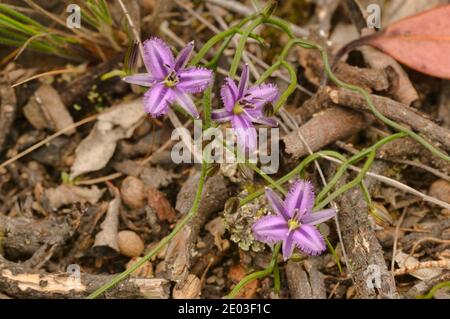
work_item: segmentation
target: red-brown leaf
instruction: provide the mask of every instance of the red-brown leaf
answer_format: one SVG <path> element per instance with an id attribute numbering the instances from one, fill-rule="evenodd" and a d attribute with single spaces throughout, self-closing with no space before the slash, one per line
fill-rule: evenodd
<path id="1" fill-rule="evenodd" d="M 450 79 L 450 5 L 443 5 L 403 19 L 389 26 L 380 34 L 369 40 L 370 44 L 380 49 L 393 57 L 400 62 L 420 72 L 433 76 L 441 78 Z"/>

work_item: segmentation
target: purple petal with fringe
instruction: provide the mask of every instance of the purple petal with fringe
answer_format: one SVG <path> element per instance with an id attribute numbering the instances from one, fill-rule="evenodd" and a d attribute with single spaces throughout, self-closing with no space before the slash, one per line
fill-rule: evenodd
<path id="1" fill-rule="evenodd" d="M 166 43 L 157 37 L 153 37 L 143 43 L 144 53 L 144 62 L 146 67 L 150 72 L 155 79 L 161 80 L 165 78 L 173 67 L 175 61 L 172 53 L 170 49 Z"/>

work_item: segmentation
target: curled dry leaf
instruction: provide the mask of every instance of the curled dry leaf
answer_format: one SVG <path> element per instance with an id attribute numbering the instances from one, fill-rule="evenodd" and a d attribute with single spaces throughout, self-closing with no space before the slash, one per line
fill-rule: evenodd
<path id="1" fill-rule="evenodd" d="M 130 102 L 117 105 L 110 110 L 100 115 L 96 124 L 88 136 L 80 143 L 75 152 L 75 159 L 71 169 L 71 177 L 74 178 L 85 173 L 102 169 L 108 162 L 114 153 L 116 146 L 118 140 L 131 137 L 135 129 L 145 114 L 142 107 L 142 103 L 141 99 L 137 99 Z"/>
<path id="2" fill-rule="evenodd" d="M 216 246 L 220 251 L 224 251 L 228 249 L 230 245 L 228 240 L 222 238 L 225 233 L 226 229 L 225 223 L 222 217 L 221 218 L 220 216 L 215 218 L 209 222 L 205 225 L 205 229 L 209 231 L 214 238 L 214 243 Z"/>
<path id="3" fill-rule="evenodd" d="M 199 298 L 201 293 L 201 280 L 196 276 L 192 274 L 189 274 L 185 279 L 181 281 L 175 286 L 173 290 L 172 295 L 174 299 L 190 299 Z"/>
<path id="4" fill-rule="evenodd" d="M 113 257 L 117 255 L 119 251 L 118 238 L 119 214 L 120 214 L 121 200 L 117 190 L 114 199 L 109 203 L 107 212 L 105 218 L 100 227 L 101 231 L 96 234 L 95 241 L 93 247 L 93 251 L 94 255 L 98 256 L 107 257 Z"/>
<path id="5" fill-rule="evenodd" d="M 137 162 L 130 160 L 126 160 L 122 162 L 114 163 L 113 166 L 116 170 L 126 175 L 130 175 L 139 178 L 146 185 L 157 189 L 163 187 L 167 187 L 171 183 L 174 176 L 177 176 L 172 172 L 159 167 L 153 167 L 141 164 Z"/>
<path id="6" fill-rule="evenodd" d="M 147 198 L 148 204 L 155 212 L 157 216 L 160 221 L 164 221 L 165 220 L 171 222 L 175 221 L 176 217 L 176 212 L 163 193 L 154 188 L 149 187 L 147 191 Z"/>
<path id="7" fill-rule="evenodd" d="M 25 117 L 36 129 L 44 129 L 48 128 L 54 131 L 57 131 L 65 128 L 73 124 L 73 119 L 63 103 L 59 94 L 50 84 L 43 83 L 30 99 L 28 103 L 23 109 Z M 75 133 L 75 129 L 71 129 L 64 134 L 69 135 Z"/>
<path id="8" fill-rule="evenodd" d="M 154 277 L 153 268 L 152 264 L 149 261 L 145 261 L 143 264 L 130 275 L 131 277 L 140 278 L 150 278 Z M 133 267 L 136 263 L 140 261 L 142 259 L 139 257 L 134 257 L 126 264 L 126 269 Z"/>
<path id="9" fill-rule="evenodd" d="M 413 69 L 420 72 L 433 76 L 446 79 L 450 79 L 450 61 L 449 57 L 450 53 L 450 5 L 443 5 L 403 19 L 389 26 L 382 32 L 373 37 L 368 40 L 369 44 L 376 47 Z"/>
<path id="10" fill-rule="evenodd" d="M 100 189 L 96 186 L 89 187 L 81 187 L 67 184 L 63 184 L 55 188 L 50 188 L 45 190 L 43 195 L 41 199 L 43 207 L 50 210 L 55 210 L 62 206 L 75 203 L 84 203 L 88 202 L 92 204 L 96 204 L 103 194 L 105 190 L 104 189 Z"/>
<path id="11" fill-rule="evenodd" d="M 393 70 L 395 77 L 395 81 L 389 89 L 395 99 L 407 105 L 411 105 L 415 101 L 419 99 L 419 96 L 407 73 L 399 63 L 395 59 L 371 46 L 364 46 L 359 49 L 363 55 L 366 63 L 373 69 L 386 70 Z"/>

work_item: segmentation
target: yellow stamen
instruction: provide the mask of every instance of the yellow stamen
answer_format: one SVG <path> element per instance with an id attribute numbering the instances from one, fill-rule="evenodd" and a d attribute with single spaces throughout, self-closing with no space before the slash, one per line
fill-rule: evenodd
<path id="1" fill-rule="evenodd" d="M 288 226 L 290 231 L 297 229 L 301 226 L 301 225 L 298 220 L 294 219 L 290 219 L 288 222 Z"/>
<path id="2" fill-rule="evenodd" d="M 235 115 L 238 115 L 244 111 L 243 107 L 239 104 L 239 102 L 235 104 L 233 108 L 233 110 L 232 110 Z"/>
<path id="3" fill-rule="evenodd" d="M 165 78 L 164 83 L 166 87 L 173 87 L 177 85 L 179 81 L 178 76 L 173 72 L 172 72 Z"/>

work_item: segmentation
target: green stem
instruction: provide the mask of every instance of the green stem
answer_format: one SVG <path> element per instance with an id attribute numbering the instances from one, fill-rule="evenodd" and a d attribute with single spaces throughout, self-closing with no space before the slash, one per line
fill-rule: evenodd
<path id="1" fill-rule="evenodd" d="M 415 298 L 420 299 L 430 299 L 434 297 L 435 293 L 439 290 L 443 288 L 450 288 L 450 281 L 446 281 L 436 285 L 425 295 L 420 295 Z"/>
<path id="2" fill-rule="evenodd" d="M 258 16 L 244 31 L 239 40 L 234 57 L 233 58 L 230 69 L 229 74 L 229 76 L 233 79 L 236 74 L 242 54 L 245 48 L 245 45 L 250 34 L 256 27 L 263 23 L 266 18 L 265 16 Z"/>
<path id="3" fill-rule="evenodd" d="M 273 26 L 278 28 L 282 30 L 291 38 L 295 38 L 295 36 L 291 29 L 291 27 L 286 22 L 279 18 L 275 17 L 268 17 L 265 22 L 266 23 Z"/>
<path id="4" fill-rule="evenodd" d="M 433 154 L 438 157 L 446 161 L 450 162 L 450 156 L 449 156 L 433 146 L 422 137 L 416 133 L 408 129 L 394 121 L 388 118 L 379 112 L 373 103 L 369 93 L 364 89 L 360 87 L 346 83 L 338 79 L 332 72 L 329 64 L 328 57 L 325 51 L 321 48 L 319 48 L 324 63 L 324 67 L 327 74 L 332 81 L 339 86 L 343 87 L 361 94 L 364 98 L 369 107 L 374 115 L 381 121 L 388 126 L 400 132 L 404 133 L 419 143 L 427 149 Z"/>
<path id="5" fill-rule="evenodd" d="M 338 269 L 341 275 L 343 272 L 342 267 L 340 261 L 338 254 L 337 254 L 335 249 L 329 240 L 326 236 L 324 236 L 328 249 L 330 250 L 333 256 L 338 267 Z"/>
<path id="6" fill-rule="evenodd" d="M 372 199 L 369 191 L 364 181 L 363 179 L 360 184 L 361 189 L 363 193 L 363 196 L 367 204 L 367 206 L 368 206 L 370 210 L 372 206 Z"/>
<path id="7" fill-rule="evenodd" d="M 229 36 L 234 36 L 242 27 L 244 25 L 248 22 L 252 20 L 257 16 L 255 14 L 247 17 L 242 20 L 235 26 L 230 29 L 224 31 L 215 35 L 209 40 L 207 42 L 193 58 L 190 62 L 190 65 L 197 65 L 209 51 L 214 45 L 221 41 L 225 38 Z"/>
<path id="8" fill-rule="evenodd" d="M 277 101 L 275 105 L 274 104 L 274 108 L 275 114 L 282 107 L 292 93 L 295 91 L 297 83 L 297 77 L 296 72 L 292 66 L 288 63 L 283 60 L 279 61 L 288 71 L 290 78 L 290 82 L 287 88 L 286 89 Z"/>
<path id="9" fill-rule="evenodd" d="M 216 69 L 218 65 L 218 63 L 225 50 L 228 46 L 233 37 L 234 36 L 229 36 L 222 44 L 215 55 L 213 57 L 206 65 L 205 63 L 205 67 L 213 69 Z"/>
<path id="10" fill-rule="evenodd" d="M 325 50 L 317 44 L 313 42 L 301 39 L 295 37 L 288 23 L 280 19 L 266 18 L 265 23 L 277 26 L 287 33 L 292 40 L 292 41 L 288 43 L 285 49 L 282 53 L 283 56 L 286 56 L 288 52 L 293 45 L 299 45 L 306 48 L 315 49 L 319 51 L 321 55 L 324 64 L 324 68 L 329 78 L 338 86 L 349 89 L 362 95 L 374 115 L 381 121 L 388 126 L 400 132 L 402 132 L 416 141 L 426 148 L 436 156 L 442 159 L 450 162 L 450 156 L 449 156 L 433 146 L 422 137 L 416 133 L 393 121 L 386 117 L 378 111 L 373 103 L 369 93 L 364 89 L 358 86 L 352 85 L 338 79 L 333 73 L 329 64 L 328 56 Z"/>
<path id="11" fill-rule="evenodd" d="M 273 271 L 274 281 L 274 291 L 277 295 L 280 293 L 281 287 L 280 272 L 279 267 L 277 263 L 275 263 Z"/>
<path id="12" fill-rule="evenodd" d="M 354 155 L 349 159 L 344 162 L 333 177 L 329 182 L 316 197 L 316 203 L 322 200 L 325 195 L 330 192 L 330 191 L 335 185 L 351 164 L 353 164 L 357 162 L 364 157 L 374 151 L 378 150 L 382 146 L 396 139 L 401 138 L 407 135 L 403 133 L 397 133 L 386 137 L 377 142 L 377 143 L 366 149 L 361 151 Z"/>
<path id="13" fill-rule="evenodd" d="M 259 85 L 262 83 L 274 73 L 281 65 L 281 61 L 277 61 L 266 70 L 264 72 L 258 79 L 259 80 L 255 81 L 255 85 Z"/>
<path id="14" fill-rule="evenodd" d="M 319 158 L 324 155 L 334 157 L 342 161 L 347 159 L 340 154 L 334 151 L 323 151 L 315 153 L 310 155 L 301 161 L 298 166 L 293 169 L 293 170 L 282 177 L 273 183 L 277 185 L 282 185 L 287 182 L 295 176 L 301 173 L 302 170 L 315 160 Z M 250 202 L 264 193 L 264 187 L 250 194 L 244 198 L 240 202 L 240 207 Z M 273 185 L 269 185 L 268 187 L 273 188 Z"/>
<path id="15" fill-rule="evenodd" d="M 370 168 L 375 158 L 375 151 L 372 151 L 369 155 L 363 167 L 359 173 L 356 178 L 351 181 L 338 189 L 327 197 L 326 199 L 318 203 L 314 209 L 316 211 L 321 209 L 327 205 L 334 199 L 345 192 L 358 185 L 363 179 L 365 175 Z"/>
<path id="16" fill-rule="evenodd" d="M 211 126 L 211 114 L 212 110 L 211 101 L 212 85 L 208 86 L 204 92 L 203 98 L 203 102 L 204 122 L 204 128 L 205 130 L 210 128 Z"/>
<path id="17" fill-rule="evenodd" d="M 275 266 L 277 262 L 278 255 L 281 247 L 281 243 L 277 243 L 274 248 L 270 265 L 265 269 L 257 272 L 252 273 L 248 275 L 239 282 L 232 290 L 227 297 L 228 299 L 232 299 L 236 297 L 236 296 L 242 288 L 243 288 L 249 283 L 257 279 L 266 277 L 267 276 L 271 274 L 274 270 Z"/>

